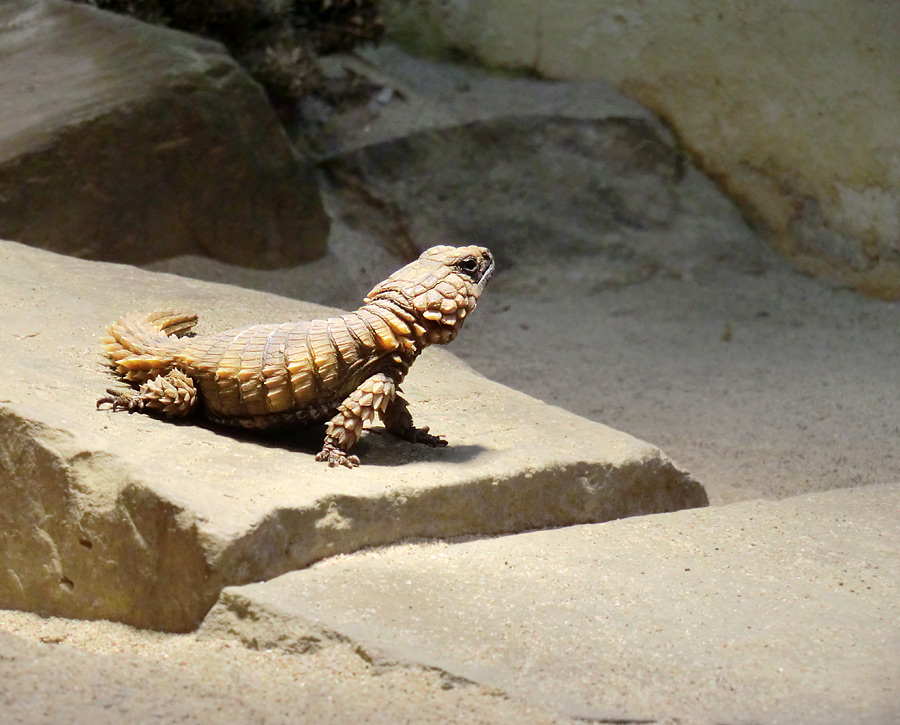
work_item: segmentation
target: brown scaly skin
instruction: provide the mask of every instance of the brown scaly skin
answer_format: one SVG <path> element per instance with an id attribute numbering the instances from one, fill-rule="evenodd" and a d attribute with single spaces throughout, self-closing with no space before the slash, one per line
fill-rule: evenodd
<path id="1" fill-rule="evenodd" d="M 129 314 L 110 326 L 102 340 L 116 374 L 140 388 L 127 393 L 111 389 L 96 404 L 110 403 L 113 410 L 150 411 L 169 417 L 186 416 L 200 404 L 205 415 L 216 422 L 255 429 L 327 422 L 326 437 L 317 460 L 348 467 L 360 465 L 357 457 L 349 454 L 367 424 L 377 415 L 388 430 L 403 439 L 433 446 L 447 445 L 443 438 L 430 434 L 427 427 L 416 428 L 399 388 L 413 362 L 429 344 L 446 344 L 455 338 L 493 272 L 494 262 L 487 248 L 438 246 L 425 251 L 419 258 L 376 286 L 357 311 L 324 320 L 258 325 L 205 336 L 182 338 L 197 323 L 196 315 L 171 311 Z"/>

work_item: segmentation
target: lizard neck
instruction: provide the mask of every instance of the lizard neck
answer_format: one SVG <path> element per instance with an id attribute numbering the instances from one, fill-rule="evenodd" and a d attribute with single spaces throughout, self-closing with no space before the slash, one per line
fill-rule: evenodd
<path id="1" fill-rule="evenodd" d="M 423 311 L 416 308 L 413 302 L 395 290 L 389 290 L 369 299 L 361 309 L 377 310 L 383 314 L 390 314 L 397 320 L 402 321 L 403 335 L 415 349 L 416 356 L 431 344 L 447 344 L 455 338 L 462 325 L 464 315 L 447 316 L 432 310 Z"/>
<path id="2" fill-rule="evenodd" d="M 368 372 L 383 372 L 390 375 L 397 384 L 401 383 L 415 360 L 429 343 L 417 331 L 413 316 L 401 307 L 384 300 L 373 300 L 359 308 L 354 314 L 357 322 L 350 325 L 361 348 L 367 352 L 362 354 L 373 359 L 373 365 Z"/>
<path id="3" fill-rule="evenodd" d="M 408 360 L 407 368 L 430 343 L 427 338 L 427 331 L 417 320 L 415 315 L 407 308 L 390 299 L 380 298 L 367 302 L 358 312 L 374 314 L 386 321 L 399 345 L 397 353 Z"/>

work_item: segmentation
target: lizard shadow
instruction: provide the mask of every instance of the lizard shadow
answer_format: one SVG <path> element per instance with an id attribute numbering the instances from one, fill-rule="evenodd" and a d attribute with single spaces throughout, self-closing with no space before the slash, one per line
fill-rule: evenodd
<path id="1" fill-rule="evenodd" d="M 421 462 L 448 463 L 461 463 L 470 461 L 488 452 L 487 448 L 478 444 L 463 444 L 455 445 L 451 442 L 446 446 L 435 447 L 409 442 L 392 435 L 383 428 L 375 427 L 369 429 L 352 451 L 362 459 L 363 465 L 393 467 Z"/>
<path id="2" fill-rule="evenodd" d="M 407 442 L 389 433 L 382 426 L 369 427 L 351 452 L 361 459 L 363 465 L 393 467 L 421 462 L 437 462 L 460 463 L 472 460 L 487 452 L 489 448 L 476 444 L 454 445 L 451 441 L 447 446 L 435 447 Z M 307 425 L 267 431 L 231 427 L 203 419 L 191 421 L 177 421 L 176 424 L 191 424 L 230 438 L 268 448 L 276 448 L 298 453 L 314 456 L 321 450 L 325 434 L 325 425 Z"/>
<path id="3" fill-rule="evenodd" d="M 195 418 L 190 421 L 176 421 L 177 424 L 189 424 L 243 443 L 253 444 L 267 448 L 277 448 L 299 453 L 314 455 L 321 450 L 325 432 L 325 425 L 309 425 L 280 428 L 273 430 L 264 430 L 225 425 L 202 418 Z"/>

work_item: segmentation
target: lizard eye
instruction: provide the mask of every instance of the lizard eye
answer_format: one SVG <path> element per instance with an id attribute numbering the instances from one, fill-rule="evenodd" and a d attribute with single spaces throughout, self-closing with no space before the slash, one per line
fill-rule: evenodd
<path id="1" fill-rule="evenodd" d="M 469 276 L 473 275 L 478 269 L 479 265 L 477 260 L 472 257 L 467 257 L 457 262 L 455 266 L 462 272 Z"/>

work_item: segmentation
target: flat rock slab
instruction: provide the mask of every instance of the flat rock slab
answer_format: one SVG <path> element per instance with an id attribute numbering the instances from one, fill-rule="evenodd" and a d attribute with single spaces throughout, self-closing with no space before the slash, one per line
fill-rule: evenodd
<path id="1" fill-rule="evenodd" d="M 177 254 L 196 253 L 238 264 L 261 267 L 295 264 L 323 255 L 329 226 L 311 170 L 295 153 L 263 91 L 217 43 L 62 0 L 8 0 L 0 4 L 0 210 L 0 236 L 77 256 L 139 264 Z"/>
<path id="2" fill-rule="evenodd" d="M 348 641 L 377 663 L 429 666 L 570 717 L 600 722 L 895 723 L 900 717 L 900 483 L 807 495 L 778 502 L 760 501 L 489 539 L 404 545 L 334 558 L 265 583 L 226 589 L 203 625 L 201 635 L 238 637 L 251 646 L 303 650 Z"/>
<path id="3" fill-rule="evenodd" d="M 321 432 L 273 437 L 239 435 L 228 429 L 172 422 L 94 408 L 97 398 L 112 382 L 100 357 L 98 337 L 108 322 L 129 311 L 173 307 L 194 309 L 200 316 L 200 333 L 242 325 L 325 315 L 328 309 L 266 294 L 113 265 L 67 258 L 13 243 L 0 243 L 0 281 L 5 307 L 0 330 L 0 502 L 0 607 L 82 618 L 104 618 L 157 629 L 186 630 L 196 626 L 216 600 L 222 587 L 267 579 L 331 555 L 407 538 L 506 533 L 706 505 L 704 488 L 655 447 L 486 380 L 446 353 L 431 349 L 414 368 L 404 388 L 418 421 L 448 436 L 448 449 L 429 449 L 370 432 L 355 450 L 364 461 L 360 470 L 330 469 L 312 458 L 321 445 Z M 463 334 L 478 334 L 474 319 Z"/>

